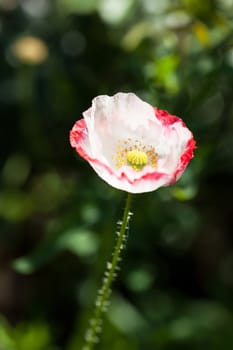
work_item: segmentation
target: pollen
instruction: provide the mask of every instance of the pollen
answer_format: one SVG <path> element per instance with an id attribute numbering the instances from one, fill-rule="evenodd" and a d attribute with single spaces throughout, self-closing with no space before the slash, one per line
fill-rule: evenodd
<path id="1" fill-rule="evenodd" d="M 142 151 L 138 150 L 133 150 L 127 153 L 127 158 L 128 164 L 134 168 L 135 170 L 139 170 L 143 168 L 147 163 L 148 161 L 148 157 L 146 153 Z"/>
<path id="2" fill-rule="evenodd" d="M 125 165 L 131 166 L 135 171 L 140 171 L 147 165 L 152 166 L 150 167 L 156 168 L 157 166 L 158 155 L 156 152 L 154 147 L 150 145 L 145 145 L 141 143 L 141 141 L 129 138 L 125 140 L 118 140 L 118 145 L 116 153 L 113 157 L 115 161 L 115 165 L 118 169 Z"/>

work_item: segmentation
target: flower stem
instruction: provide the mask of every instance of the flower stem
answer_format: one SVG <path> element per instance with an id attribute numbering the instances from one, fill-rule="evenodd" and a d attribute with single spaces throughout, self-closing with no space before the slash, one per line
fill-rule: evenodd
<path id="1" fill-rule="evenodd" d="M 122 249 L 125 247 L 126 233 L 128 229 L 128 225 L 129 221 L 131 215 L 130 210 L 132 195 L 128 193 L 122 221 L 120 224 L 120 230 L 117 234 L 117 239 L 116 244 L 113 251 L 112 258 L 111 262 L 108 262 L 107 265 L 106 270 L 104 274 L 102 286 L 98 293 L 96 300 L 94 314 L 90 321 L 90 325 L 87 330 L 85 340 L 86 342 L 82 350 L 92 350 L 95 344 L 99 339 L 98 337 L 101 332 L 102 328 L 102 319 L 103 313 L 107 311 L 107 308 L 109 303 L 109 299 L 111 292 L 111 286 L 114 279 L 115 278 Z"/>

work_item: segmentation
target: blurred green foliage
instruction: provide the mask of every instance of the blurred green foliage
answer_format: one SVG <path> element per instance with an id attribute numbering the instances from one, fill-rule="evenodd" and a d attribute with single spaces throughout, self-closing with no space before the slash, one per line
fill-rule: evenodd
<path id="1" fill-rule="evenodd" d="M 69 144 L 69 131 L 74 123 L 91 104 L 91 99 L 99 94 L 112 94 L 119 91 L 132 91 L 150 103 L 182 117 L 194 134 L 198 144 L 196 155 L 180 181 L 173 186 L 151 193 L 135 196 L 132 222 L 127 249 L 119 278 L 115 284 L 111 306 L 106 316 L 105 331 L 97 349 L 128 350 L 183 350 L 228 350 L 233 348 L 233 241 L 232 237 L 233 109 L 233 0 L 0 0 L 0 72 L 1 154 L 0 183 L 0 339 L 0 350 L 76 350 L 81 348 L 85 329 L 106 262 L 110 257 L 114 241 L 115 222 L 120 218 L 124 204 L 124 194 L 111 188 L 101 181 L 87 164 L 75 155 Z"/>

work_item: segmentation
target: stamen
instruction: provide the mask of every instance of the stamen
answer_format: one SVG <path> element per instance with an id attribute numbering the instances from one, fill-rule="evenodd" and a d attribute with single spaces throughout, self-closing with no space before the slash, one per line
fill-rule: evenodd
<path id="1" fill-rule="evenodd" d="M 116 162 L 116 168 L 120 168 L 125 165 L 129 165 L 136 171 L 141 171 L 146 164 L 156 169 L 157 163 L 158 155 L 155 151 L 154 147 L 150 145 L 144 145 L 138 140 L 134 140 L 129 138 L 125 140 L 118 140 L 118 145 L 116 155 L 112 157 Z"/>

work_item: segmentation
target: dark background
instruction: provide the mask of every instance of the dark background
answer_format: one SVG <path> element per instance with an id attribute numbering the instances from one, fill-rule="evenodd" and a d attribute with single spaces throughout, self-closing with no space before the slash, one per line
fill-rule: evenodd
<path id="1" fill-rule="evenodd" d="M 119 91 L 132 91 L 149 103 L 181 116 L 196 137 L 198 148 L 192 161 L 180 181 L 175 185 L 149 193 L 134 196 L 133 207 L 134 215 L 120 273 L 114 287 L 111 306 L 106 316 L 103 337 L 96 349 L 127 350 L 203 350 L 233 350 L 233 208 L 232 204 L 233 192 L 233 38 L 232 34 L 233 0 L 98 0 L 0 0 L 0 114 L 1 118 L 0 155 L 0 345 L 0 350 L 81 350 L 85 329 L 106 262 L 110 258 L 115 239 L 116 222 L 121 217 L 126 194 L 110 187 L 96 175 L 88 164 L 77 156 L 69 144 L 69 131 L 74 123 L 91 104 L 92 98 L 100 94 L 113 94 Z"/>

